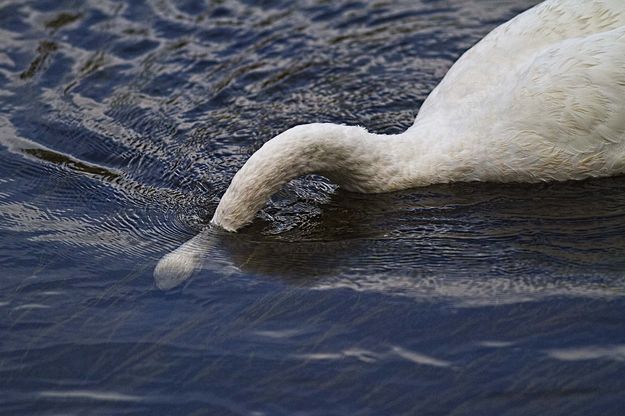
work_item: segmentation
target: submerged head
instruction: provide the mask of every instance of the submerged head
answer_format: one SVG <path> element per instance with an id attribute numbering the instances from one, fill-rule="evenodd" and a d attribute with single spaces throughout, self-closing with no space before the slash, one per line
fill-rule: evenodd
<path id="1" fill-rule="evenodd" d="M 213 245 L 214 237 L 209 230 L 205 230 L 173 251 L 167 254 L 160 259 L 155 268 L 153 274 L 157 287 L 162 290 L 167 290 L 178 286 L 189 279 L 194 272 L 202 268 L 204 259 L 209 248 Z"/>

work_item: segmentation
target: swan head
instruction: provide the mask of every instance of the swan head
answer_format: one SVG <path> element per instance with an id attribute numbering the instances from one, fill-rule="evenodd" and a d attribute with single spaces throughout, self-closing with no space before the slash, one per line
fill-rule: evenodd
<path id="1" fill-rule="evenodd" d="M 160 290 L 168 290 L 180 285 L 189 279 L 194 273 L 202 268 L 207 251 L 214 245 L 215 234 L 209 229 L 202 232 L 176 249 L 162 257 L 157 264 L 153 273 L 156 285 Z"/>
<path id="2" fill-rule="evenodd" d="M 183 250 L 177 249 L 161 258 L 154 269 L 154 277 L 157 287 L 162 290 L 168 290 L 178 286 L 190 278 L 194 271 L 201 268 L 201 257 L 193 253 Z"/>

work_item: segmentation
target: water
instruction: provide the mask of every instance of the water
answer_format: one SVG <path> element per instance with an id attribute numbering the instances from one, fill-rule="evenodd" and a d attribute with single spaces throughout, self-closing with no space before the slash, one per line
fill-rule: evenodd
<path id="1" fill-rule="evenodd" d="M 398 133 L 410 125 L 422 101 L 460 54 L 498 24 L 533 5 L 536 0 L 304 1 L 31 1 L 5 0 L 0 8 L 0 414 L 46 414 L 446 415 L 621 415 L 625 404 L 625 177 L 538 185 L 465 184 L 437 186 L 384 195 L 352 195 L 315 176 L 295 180 L 271 200 L 252 226 L 235 235 L 223 236 L 208 254 L 210 264 L 182 286 L 167 292 L 156 288 L 152 273 L 157 260 L 204 228 L 234 173 L 263 142 L 294 124 L 318 121 L 361 124 L 378 133 Z"/>

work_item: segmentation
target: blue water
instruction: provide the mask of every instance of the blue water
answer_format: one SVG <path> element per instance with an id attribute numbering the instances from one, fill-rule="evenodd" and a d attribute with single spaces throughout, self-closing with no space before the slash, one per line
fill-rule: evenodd
<path id="1" fill-rule="evenodd" d="M 623 415 L 625 399 L 625 177 L 534 185 L 456 184 L 381 195 L 347 193 L 315 175 L 294 181 L 273 198 L 251 226 L 236 235 L 223 236 L 209 254 L 208 265 L 182 286 L 168 292 L 157 289 L 151 272 L 159 258 L 202 230 L 234 173 L 260 144 L 295 124 L 311 122 L 358 124 L 380 133 L 398 133 L 409 126 L 425 97 L 459 55 L 497 25 L 535 4 L 535 0 L 260 1 L 86 0 L 4 0 L 0 6 L 0 411 L 7 415 L 216 414 L 237 415 Z"/>

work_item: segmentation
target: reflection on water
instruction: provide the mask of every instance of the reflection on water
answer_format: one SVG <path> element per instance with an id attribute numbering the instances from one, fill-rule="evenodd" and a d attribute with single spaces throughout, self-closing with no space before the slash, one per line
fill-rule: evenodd
<path id="1" fill-rule="evenodd" d="M 282 222 L 269 213 L 265 223 L 259 222 L 240 233 L 230 234 L 207 229 L 174 253 L 188 256 L 189 274 L 167 283 L 168 276 L 163 272 L 161 287 L 171 287 L 185 282 L 195 267 L 229 275 L 235 269 L 244 274 L 276 277 L 292 283 L 319 289 L 348 288 L 359 291 L 374 291 L 424 299 L 441 298 L 463 306 L 520 302 L 555 296 L 622 297 L 625 293 L 625 279 L 621 273 L 625 258 L 625 242 L 618 196 L 610 195 L 609 189 L 623 182 L 623 177 L 578 183 L 533 185 L 469 184 L 444 185 L 384 195 L 361 195 L 338 191 L 320 205 L 321 213 L 307 218 L 294 207 L 299 201 L 278 204 L 281 217 L 297 217 L 297 227 L 284 230 Z M 286 199 L 302 198 L 283 193 Z"/>
<path id="2" fill-rule="evenodd" d="M 206 230 L 207 223 L 234 173 L 261 143 L 294 124 L 317 122 L 359 124 L 379 133 L 397 133 L 410 125 L 420 104 L 456 58 L 493 27 L 534 4 L 536 0 L 346 1 L 79 1 L 8 1 L 0 4 L 0 306 L 4 318 L 0 324 L 0 401 L 6 414 L 158 413 L 279 414 L 620 414 L 624 392 L 625 216 L 624 177 L 578 182 L 531 185 L 455 184 L 382 195 L 352 195 L 315 176 L 295 180 L 277 194 L 250 227 L 234 235 Z M 159 258 L 199 233 L 194 276 L 156 285 L 177 288 L 164 292 L 155 287 L 152 272 Z"/>
<path id="3" fill-rule="evenodd" d="M 602 347 L 584 347 L 578 348 L 558 349 L 547 351 L 550 356 L 559 360 L 568 361 L 594 360 L 599 359 L 621 361 L 625 360 L 625 345 L 616 345 L 618 346 Z"/>

